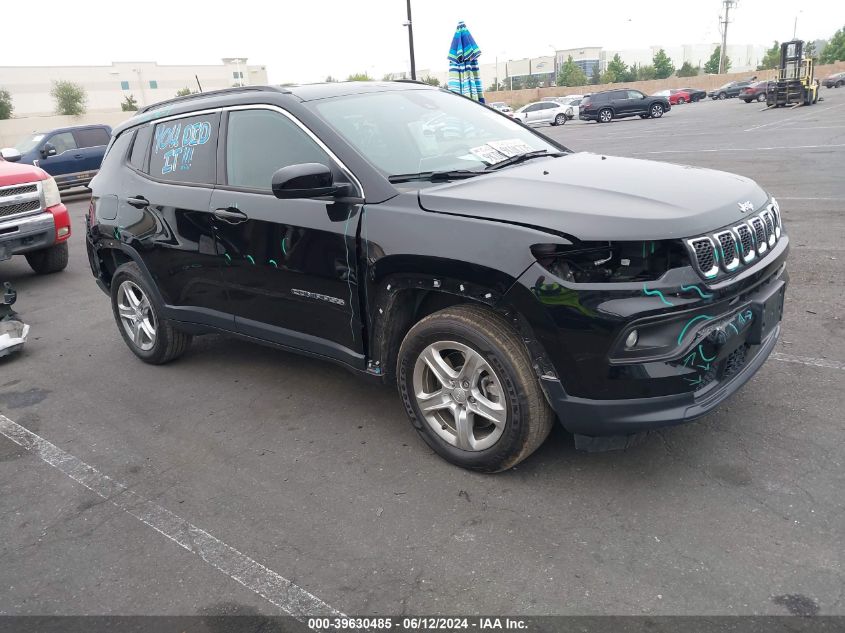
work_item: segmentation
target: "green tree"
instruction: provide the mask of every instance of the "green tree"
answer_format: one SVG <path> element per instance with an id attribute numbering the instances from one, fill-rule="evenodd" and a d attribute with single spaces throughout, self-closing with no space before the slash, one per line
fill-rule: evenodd
<path id="1" fill-rule="evenodd" d="M 9 119 L 11 118 L 13 110 L 13 105 L 11 95 L 8 90 L 0 88 L 0 120 Z"/>
<path id="2" fill-rule="evenodd" d="M 816 41 L 810 41 L 806 43 L 803 54 L 805 58 L 809 59 L 813 59 L 817 61 L 819 56 L 816 50 Z"/>
<path id="3" fill-rule="evenodd" d="M 690 62 L 685 61 L 682 65 L 680 69 L 676 73 L 678 77 L 693 77 L 698 75 L 700 71 L 700 67 L 693 67 Z"/>
<path id="4" fill-rule="evenodd" d="M 565 63 L 561 65 L 557 78 L 556 86 L 585 86 L 588 82 L 585 72 L 573 61 L 571 54 Z"/>
<path id="5" fill-rule="evenodd" d="M 433 76 L 427 75 L 423 77 L 422 76 L 421 81 L 429 85 L 439 87 L 440 83 L 439 79 Z"/>
<path id="6" fill-rule="evenodd" d="M 600 62 L 597 61 L 594 65 L 592 70 L 592 74 L 590 82 L 591 84 L 596 85 L 601 82 L 601 69 Z"/>
<path id="7" fill-rule="evenodd" d="M 820 57 L 820 63 L 825 64 L 833 63 L 836 61 L 845 61 L 845 26 L 833 35 L 824 48 Z"/>
<path id="8" fill-rule="evenodd" d="M 135 95 L 130 94 L 125 97 L 123 102 L 121 104 L 121 111 L 137 111 L 138 109 L 137 101 L 134 96 Z"/>
<path id="9" fill-rule="evenodd" d="M 645 65 L 638 68 L 636 72 L 636 80 L 651 80 L 661 78 L 665 78 L 658 76 L 655 66 L 649 65 Z"/>
<path id="10" fill-rule="evenodd" d="M 361 73 L 357 73 L 351 74 L 347 77 L 347 81 L 372 81 L 372 78 L 365 72 Z"/>
<path id="11" fill-rule="evenodd" d="M 618 53 L 617 53 L 607 65 L 607 69 L 602 77 L 604 83 L 612 83 L 629 81 L 628 77 L 629 73 L 627 65 L 622 61 Z"/>
<path id="12" fill-rule="evenodd" d="M 54 98 L 56 105 L 56 113 L 62 115 L 79 115 L 85 112 L 85 107 L 87 99 L 87 94 L 85 90 L 81 85 L 68 81 L 54 81 L 50 94 Z"/>
<path id="13" fill-rule="evenodd" d="M 523 83 L 524 88 L 529 89 L 538 88 L 540 81 L 537 76 L 532 74 L 525 77 Z"/>
<path id="14" fill-rule="evenodd" d="M 661 48 L 653 57 L 653 66 L 656 79 L 664 79 L 670 77 L 675 72 L 675 68 L 671 60 L 666 53 L 665 50 Z"/>
<path id="15" fill-rule="evenodd" d="M 771 48 L 767 50 L 761 63 L 757 66 L 757 70 L 765 70 L 778 68 L 780 61 L 780 43 L 775 39 Z"/>
<path id="16" fill-rule="evenodd" d="M 721 47 L 717 46 L 714 50 L 711 56 L 704 66 L 704 72 L 708 74 L 719 74 L 719 65 L 721 53 Z M 725 72 L 729 71 L 731 65 L 730 58 L 726 56 L 725 63 Z"/>
<path id="17" fill-rule="evenodd" d="M 500 91 L 507 90 L 506 85 L 501 81 L 495 81 L 487 87 L 486 92 L 495 92 Z"/>
<path id="18" fill-rule="evenodd" d="M 328 83 L 332 83 L 337 82 L 339 81 L 332 76 L 333 75 L 329 75 L 325 78 L 324 82 Z"/>
<path id="19" fill-rule="evenodd" d="M 190 88 L 186 87 L 185 87 L 181 89 L 179 89 L 176 93 L 176 97 L 181 97 L 190 95 L 195 93 Z"/>

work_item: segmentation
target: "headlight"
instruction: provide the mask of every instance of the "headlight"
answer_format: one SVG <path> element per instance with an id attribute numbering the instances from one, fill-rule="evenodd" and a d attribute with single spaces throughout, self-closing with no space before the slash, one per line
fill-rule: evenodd
<path id="1" fill-rule="evenodd" d="M 42 188 L 44 200 L 44 207 L 47 208 L 60 204 L 61 200 L 59 189 L 53 177 L 49 177 L 42 181 Z"/>

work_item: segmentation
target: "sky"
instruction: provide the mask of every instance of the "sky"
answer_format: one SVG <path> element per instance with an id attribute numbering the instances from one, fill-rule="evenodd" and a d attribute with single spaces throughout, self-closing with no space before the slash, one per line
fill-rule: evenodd
<path id="1" fill-rule="evenodd" d="M 38 1 L 39 42 L 34 42 L 32 29 L 2 29 L 1 65 L 107 65 L 113 61 L 155 61 L 161 64 L 216 64 L 224 57 L 247 57 L 249 64 L 266 65 L 271 83 L 322 81 L 328 75 L 341 79 L 352 73 L 366 72 L 375 78 L 409 69 L 405 0 L 336 0 L 292 1 L 240 0 L 230 3 L 189 0 Z M 482 63 L 552 54 L 552 50 L 597 45 L 611 50 L 719 42 L 720 0 L 680 0 L 656 3 L 621 0 L 602 0 L 600 12 L 596 2 L 541 0 L 517 2 L 513 0 L 412 0 L 417 69 L 446 70 L 449 43 L 458 21 L 464 19 L 482 50 Z M 797 15 L 797 37 L 805 39 L 829 38 L 837 28 L 845 27 L 845 0 L 740 0 L 731 13 L 729 44 L 764 44 L 791 39 Z M 31 24 L 33 3 L 4 1 L 3 24 Z"/>

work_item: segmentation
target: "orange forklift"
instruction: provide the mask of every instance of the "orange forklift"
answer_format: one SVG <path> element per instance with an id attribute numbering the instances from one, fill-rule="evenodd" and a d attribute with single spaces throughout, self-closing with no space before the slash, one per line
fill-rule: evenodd
<path id="1" fill-rule="evenodd" d="M 819 83 L 814 77 L 814 60 L 810 58 L 804 58 L 804 42 L 800 40 L 792 40 L 781 44 L 780 64 L 775 79 L 769 82 L 767 89 L 766 100 L 768 107 L 790 106 L 794 108 L 804 105 L 811 105 L 817 102 L 819 98 Z"/>

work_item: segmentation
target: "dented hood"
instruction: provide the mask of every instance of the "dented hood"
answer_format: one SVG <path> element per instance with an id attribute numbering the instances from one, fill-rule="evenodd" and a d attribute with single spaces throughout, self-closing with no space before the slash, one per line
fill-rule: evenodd
<path id="1" fill-rule="evenodd" d="M 575 152 L 559 158 L 542 158 L 480 176 L 420 190 L 419 203 L 424 210 L 533 226 L 573 236 L 581 240 L 653 240 L 689 237 L 711 231 L 742 219 L 739 203 L 751 202 L 755 210 L 766 204 L 768 196 L 754 181 L 738 175 L 707 169 L 651 161 Z"/>

